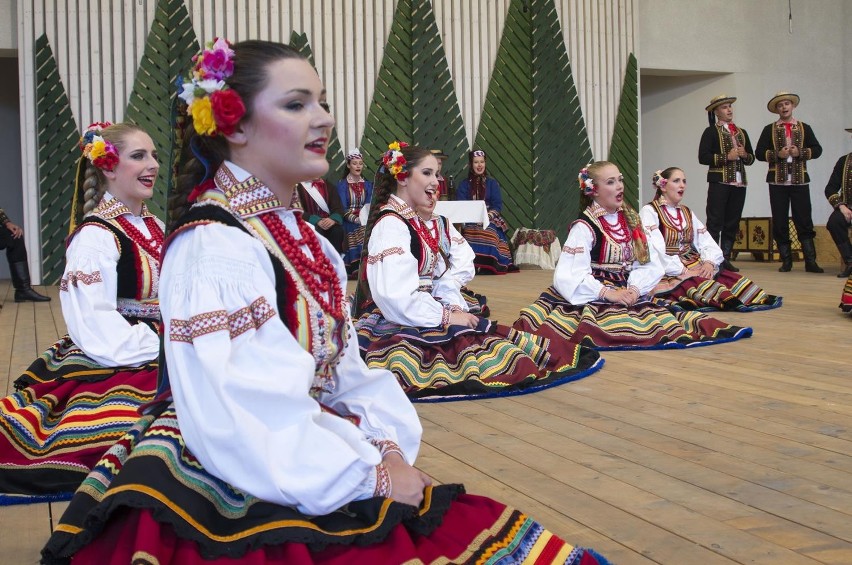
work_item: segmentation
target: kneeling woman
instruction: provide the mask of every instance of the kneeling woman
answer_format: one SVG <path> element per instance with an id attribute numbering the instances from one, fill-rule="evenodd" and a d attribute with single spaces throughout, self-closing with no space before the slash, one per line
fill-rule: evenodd
<path id="1" fill-rule="evenodd" d="M 334 123 L 325 103 L 325 91 L 312 65 L 288 45 L 249 40 L 232 48 L 221 38 L 199 57 L 184 90 L 191 107 L 210 104 L 208 96 L 232 110 L 205 125 L 202 112 L 193 112 L 195 131 L 184 147 L 197 152 L 197 160 L 184 161 L 173 206 L 181 206 L 188 193 L 196 202 L 179 220 L 164 257 L 162 306 L 166 371 L 161 394 L 134 428 L 104 456 L 76 494 L 43 552 L 44 562 L 115 563 L 199 564 L 204 563 L 323 564 L 434 562 L 477 563 L 497 554 L 507 562 L 539 561 L 589 565 L 600 563 L 591 552 L 570 546 L 522 514 L 492 500 L 465 494 L 461 485 L 432 486 L 429 477 L 414 467 L 422 432 L 415 410 L 389 372 L 367 368 L 360 358 L 344 295 L 346 271 L 338 252 L 297 213 L 287 208 L 296 182 L 326 174 L 325 149 Z M 222 85 L 210 95 L 196 83 Z"/>
<path id="2" fill-rule="evenodd" d="M 85 175 L 81 192 L 74 197 L 86 214 L 68 240 L 65 271 L 61 280 L 59 295 L 68 333 L 36 360 L 14 385 L 21 390 L 0 400 L 0 492 L 41 496 L 74 490 L 108 448 L 138 420 L 138 407 L 154 398 L 157 382 L 159 311 L 157 295 L 163 234 L 162 223 L 148 211 L 143 201 L 151 197 L 159 166 L 151 137 L 133 124 L 97 124 L 91 125 L 80 142 L 84 152 L 79 170 Z"/>
<path id="3" fill-rule="evenodd" d="M 739 274 L 720 268 L 724 255 L 701 222 L 690 209 L 681 203 L 686 187 L 684 171 L 674 166 L 654 174 L 652 181 L 657 190 L 653 201 L 642 208 L 640 215 L 644 227 L 661 258 L 666 274 L 654 290 L 654 301 L 659 304 L 687 310 L 727 310 L 750 311 L 781 307 L 782 298 L 767 294 L 751 280 Z"/>
<path id="4" fill-rule="evenodd" d="M 586 349 L 548 341 L 489 321 L 470 314 L 457 284 L 444 284 L 454 278 L 448 273 L 452 266 L 440 244 L 440 235 L 430 231 L 414 210 L 431 205 L 437 186 L 437 159 L 427 150 L 393 143 L 383 158 L 383 168 L 375 187 L 368 228 L 365 274 L 359 283 L 358 309 L 365 312 L 357 322 L 361 350 L 369 366 L 391 369 L 410 398 L 436 397 L 464 397 L 510 394 L 555 384 L 584 376 L 597 369 L 601 363 L 597 355 Z"/>
<path id="5" fill-rule="evenodd" d="M 582 216 L 572 224 L 554 275 L 554 284 L 531 306 L 522 311 L 514 327 L 556 340 L 562 339 L 600 349 L 644 349 L 706 345 L 750 336 L 753 330 L 729 325 L 698 312 L 673 312 L 652 302 L 648 296 L 664 275 L 657 252 L 649 247 L 637 213 L 625 203 L 623 179 L 617 167 L 610 162 L 596 162 L 583 169 L 579 175 Z"/>

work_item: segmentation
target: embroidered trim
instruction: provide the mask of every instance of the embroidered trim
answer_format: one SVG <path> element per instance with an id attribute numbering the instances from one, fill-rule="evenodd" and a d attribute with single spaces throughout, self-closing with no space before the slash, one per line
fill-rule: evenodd
<path id="1" fill-rule="evenodd" d="M 117 311 L 123 316 L 128 317 L 152 319 L 159 320 L 160 316 L 159 304 L 158 300 L 150 301 L 144 301 L 122 298 L 117 298 Z"/>
<path id="2" fill-rule="evenodd" d="M 465 243 L 466 240 L 462 237 L 451 237 L 451 242 L 455 244 L 460 244 L 458 245 Z"/>
<path id="3" fill-rule="evenodd" d="M 268 187 L 255 177 L 251 176 L 244 181 L 239 182 L 228 167 L 222 165 L 215 174 L 215 183 L 223 192 L 231 208 L 242 217 L 252 216 L 260 213 L 285 207 L 272 192 Z"/>
<path id="4" fill-rule="evenodd" d="M 260 297 L 248 306 L 229 314 L 224 310 L 203 313 L 193 316 L 188 320 L 172 319 L 170 326 L 169 336 L 172 341 L 190 343 L 196 338 L 219 331 L 228 331 L 232 340 L 252 329 L 258 330 L 264 323 L 273 318 L 277 313 L 264 297 Z"/>
<path id="5" fill-rule="evenodd" d="M 380 464 L 376 466 L 376 485 L 374 491 L 374 496 L 389 498 L 392 492 L 392 486 L 389 472 L 384 464 Z"/>
<path id="6" fill-rule="evenodd" d="M 388 439 L 382 440 L 374 439 L 370 441 L 380 452 L 383 458 L 388 455 L 392 453 L 398 453 L 405 461 L 405 457 L 399 445 L 393 441 Z"/>
<path id="7" fill-rule="evenodd" d="M 392 247 L 382 251 L 378 254 L 374 255 L 368 255 L 367 260 L 367 264 L 374 264 L 382 261 L 385 257 L 393 255 L 405 255 L 405 251 L 400 247 Z"/>
<path id="8" fill-rule="evenodd" d="M 565 245 L 562 250 L 562 252 L 574 255 L 579 254 L 584 254 L 585 250 L 583 246 L 576 247 L 572 247 Z"/>
<path id="9" fill-rule="evenodd" d="M 128 214 L 132 215 L 130 209 L 122 202 L 113 196 L 108 202 L 104 197 L 100 201 L 90 214 L 94 215 L 106 220 L 112 220 L 122 215 Z M 148 209 L 144 201 L 141 210 L 140 217 L 153 217 L 153 215 Z"/>
<path id="10" fill-rule="evenodd" d="M 384 208 L 389 208 L 394 211 L 407 220 L 413 219 L 416 215 L 413 209 L 405 202 L 396 196 L 392 194 Z"/>
<path id="11" fill-rule="evenodd" d="M 60 280 L 60 291 L 68 291 L 69 285 L 77 287 L 79 282 L 86 285 L 104 282 L 100 271 L 96 271 L 90 274 L 78 270 L 69 272 Z"/>

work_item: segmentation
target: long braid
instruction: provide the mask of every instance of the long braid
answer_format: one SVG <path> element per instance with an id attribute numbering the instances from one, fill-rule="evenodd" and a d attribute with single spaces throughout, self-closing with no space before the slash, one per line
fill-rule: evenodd
<path id="1" fill-rule="evenodd" d="M 101 180 L 101 174 L 99 169 L 87 161 L 84 175 L 83 188 L 83 214 L 84 216 L 96 208 L 103 196 L 106 190 L 106 185 Z"/>
<path id="2" fill-rule="evenodd" d="M 396 180 L 381 167 L 377 173 L 374 183 L 374 187 L 370 204 L 370 210 L 365 230 L 358 270 L 355 300 L 355 307 L 356 315 L 360 315 L 365 307 L 371 299 L 366 273 L 366 267 L 368 255 L 368 241 L 382 208 L 386 205 L 395 188 Z"/>
<path id="3" fill-rule="evenodd" d="M 628 227 L 632 234 L 644 234 L 644 229 L 639 215 L 630 205 L 625 202 L 622 207 Z M 650 260 L 650 254 L 646 237 L 633 237 L 631 234 L 631 239 L 635 258 L 642 264 L 647 264 Z"/>

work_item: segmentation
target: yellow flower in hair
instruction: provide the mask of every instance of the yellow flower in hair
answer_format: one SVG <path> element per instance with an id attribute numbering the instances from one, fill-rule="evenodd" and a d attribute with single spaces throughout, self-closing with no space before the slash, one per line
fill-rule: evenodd
<path id="1" fill-rule="evenodd" d="M 98 139 L 92 143 L 87 147 L 90 160 L 94 161 L 106 153 L 106 145 L 103 139 Z"/>
<path id="2" fill-rule="evenodd" d="M 388 145 L 388 149 L 393 151 L 397 151 L 401 150 L 399 142 L 395 141 Z"/>
<path id="3" fill-rule="evenodd" d="M 193 120 L 193 125 L 197 133 L 201 135 L 213 135 L 216 131 L 216 126 L 212 110 L 211 102 L 209 97 L 204 97 L 195 99 L 189 109 Z"/>

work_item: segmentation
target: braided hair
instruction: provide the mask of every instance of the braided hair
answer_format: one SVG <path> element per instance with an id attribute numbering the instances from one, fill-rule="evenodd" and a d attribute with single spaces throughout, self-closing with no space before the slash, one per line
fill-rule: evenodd
<path id="1" fill-rule="evenodd" d="M 177 168 L 176 189 L 169 201 L 169 220 L 175 222 L 189 207 L 188 197 L 194 188 L 206 180 L 211 179 L 223 161 L 230 158 L 230 153 L 227 140 L 221 135 L 210 136 L 198 134 L 192 126 L 192 121 L 187 118 L 177 136 L 183 140 Z M 289 45 L 263 40 L 249 40 L 234 44 L 232 48 L 234 52 L 234 73 L 225 79 L 227 86 L 239 94 L 246 108 L 243 121 L 250 119 L 254 109 L 254 98 L 266 87 L 268 80 L 268 69 L 271 64 L 282 59 L 308 59 L 297 50 Z"/>
<path id="2" fill-rule="evenodd" d="M 387 203 L 391 195 L 397 191 L 397 181 L 395 177 L 387 167 L 381 165 L 375 177 L 369 215 L 366 225 L 359 267 L 355 304 L 356 312 L 360 313 L 362 309 L 371 299 L 366 277 L 366 267 L 368 252 L 368 242 L 375 224 L 383 208 Z M 408 170 L 416 166 L 425 158 L 432 155 L 430 150 L 414 145 L 400 148 L 400 150 L 406 161 Z"/>

